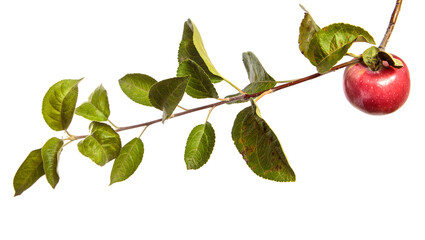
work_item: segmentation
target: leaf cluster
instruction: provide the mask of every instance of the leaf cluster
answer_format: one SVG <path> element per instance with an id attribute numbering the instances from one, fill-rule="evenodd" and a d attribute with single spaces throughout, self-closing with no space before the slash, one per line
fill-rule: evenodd
<path id="1" fill-rule="evenodd" d="M 77 107 L 78 86 L 82 79 L 75 80 L 67 79 L 55 83 L 44 96 L 42 104 L 42 114 L 46 123 L 52 130 L 65 132 L 69 137 L 60 139 L 55 137 L 51 138 L 40 148 L 31 152 L 19 168 L 14 179 L 15 196 L 21 194 L 44 175 L 50 185 L 54 188 L 60 180 L 57 170 L 62 149 L 71 142 L 79 140 L 77 145 L 79 152 L 99 166 L 103 166 L 113 161 L 110 177 L 110 185 L 125 180 L 135 173 L 142 161 L 144 153 L 144 146 L 141 136 L 149 125 L 158 122 L 164 123 L 175 116 L 175 112 L 184 96 L 187 95 L 195 99 L 219 99 L 219 104 L 207 105 L 210 109 L 205 121 L 193 128 L 187 137 L 184 158 L 187 169 L 198 169 L 205 165 L 211 157 L 216 139 L 213 125 L 208 119 L 213 109 L 222 103 L 240 103 L 249 101 L 250 105 L 239 112 L 234 120 L 231 135 L 237 149 L 249 168 L 260 177 L 274 181 L 285 182 L 295 181 L 295 175 L 276 135 L 261 115 L 255 97 L 262 96 L 269 90 L 275 88 L 278 83 L 273 77 L 269 75 L 255 54 L 249 51 L 242 54 L 242 61 L 247 72 L 248 84 L 241 90 L 221 75 L 214 66 L 207 53 L 199 30 L 189 18 L 184 24 L 182 37 L 179 47 L 177 60 L 179 64 L 175 76 L 159 81 L 148 75 L 140 73 L 129 73 L 117 81 L 124 94 L 134 102 L 143 106 L 156 108 L 162 112 L 161 119 L 136 126 L 146 126 L 142 133 L 122 146 L 119 132 L 136 127 L 116 127 L 110 120 L 110 111 L 107 90 L 101 85 L 92 92 L 88 99 Z M 347 24 L 339 23 L 320 28 L 307 11 L 300 25 L 299 48 L 301 52 L 317 69 L 319 73 L 326 73 L 343 57 L 354 42 L 366 42 L 374 44 L 373 38 L 362 28 Z M 90 120 L 88 135 L 74 136 L 67 131 L 75 114 Z M 237 93 L 221 100 L 214 85 L 225 81 L 236 89 Z M 184 110 L 185 114 L 196 110 Z"/>
<path id="2" fill-rule="evenodd" d="M 301 6 L 304 10 L 305 14 L 299 29 L 299 37 L 298 42 L 301 53 L 309 60 L 312 65 L 316 66 L 318 72 L 322 74 L 327 72 L 348 53 L 349 48 L 356 42 L 366 42 L 371 44 L 375 44 L 373 37 L 365 30 L 363 28 L 344 23 L 335 23 L 325 27 L 320 28 L 313 19 L 310 13 L 305 8 Z"/>

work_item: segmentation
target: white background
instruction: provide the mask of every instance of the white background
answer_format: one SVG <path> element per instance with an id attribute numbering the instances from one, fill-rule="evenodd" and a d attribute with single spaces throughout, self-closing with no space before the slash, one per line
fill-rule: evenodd
<path id="1" fill-rule="evenodd" d="M 185 142 L 191 129 L 206 120 L 207 110 L 152 126 L 141 136 L 145 146 L 144 159 L 136 173 L 126 181 L 108 186 L 112 163 L 99 167 L 79 153 L 75 142 L 68 145 L 62 153 L 58 169 L 61 179 L 55 190 L 42 178 L 19 197 L 15 197 L 12 183 L 15 172 L 31 150 L 40 148 L 49 137 L 66 135 L 48 129 L 41 115 L 41 101 L 48 88 L 61 79 L 84 79 L 81 83 L 78 104 L 82 103 L 97 86 L 103 84 L 109 95 L 112 121 L 120 127 L 159 118 L 162 112 L 135 104 L 121 92 L 117 80 L 128 73 L 146 73 L 159 80 L 173 77 L 177 68 L 177 52 L 185 20 L 191 18 L 200 31 L 211 60 L 220 73 L 240 87 L 247 84 L 247 76 L 241 60 L 243 51 L 253 51 L 276 80 L 286 80 L 306 76 L 316 71 L 298 51 L 298 28 L 304 13 L 297 4 L 304 4 L 321 27 L 336 22 L 345 22 L 361 26 L 370 32 L 379 44 L 386 29 L 395 1 L 358 0 L 354 2 L 337 0 L 269 1 L 74 1 L 1 1 L 0 8 L 1 153 L 0 182 L 0 239 L 114 239 L 298 239 L 425 239 L 425 198 L 423 194 L 425 185 L 424 126 L 425 83 L 423 75 L 423 38 L 421 17 L 424 5 L 421 1 L 405 1 L 387 50 L 403 58 L 410 69 L 412 85 L 410 98 L 398 112 L 385 116 L 369 116 L 355 109 L 346 101 L 342 89 L 342 70 L 265 97 L 258 102 L 262 115 L 279 138 L 297 178 L 296 183 L 278 183 L 262 179 L 251 172 L 234 146 L 230 133 L 235 115 L 247 105 L 221 106 L 213 111 L 210 120 L 216 131 L 216 146 L 209 162 L 198 171 L 187 171 L 183 159 Z M 87 134 L 88 121 L 76 115 L 69 129 L 72 134 Z M 196 101 L 186 96 L 180 105 L 190 108 L 213 102 L 210 100 Z M 123 144 L 139 134 L 142 128 L 121 133 Z M 221 97 L 235 92 L 225 83 L 216 85 Z M 368 45 L 356 44 L 350 52 L 361 53 Z"/>

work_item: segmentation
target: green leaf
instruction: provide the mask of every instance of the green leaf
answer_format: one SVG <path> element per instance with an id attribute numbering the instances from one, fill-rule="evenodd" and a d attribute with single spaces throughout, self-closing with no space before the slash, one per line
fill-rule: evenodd
<path id="1" fill-rule="evenodd" d="M 138 138 L 134 138 L 134 139 L 125 145 L 124 145 L 112 168 L 110 179 L 110 184 L 126 180 L 128 178 L 136 171 L 141 162 L 143 158 L 144 150 L 144 146 L 142 141 Z"/>
<path id="2" fill-rule="evenodd" d="M 55 187 L 59 181 L 59 176 L 57 172 L 57 167 L 59 159 L 60 154 L 64 143 L 63 140 L 54 137 L 50 139 L 49 139 L 41 149 L 41 153 L 43 161 L 44 171 L 46 175 L 47 180 L 52 187 L 52 188 L 56 188 Z"/>
<path id="3" fill-rule="evenodd" d="M 307 51 L 306 56 L 314 66 L 316 66 L 319 73 L 324 73 L 328 71 L 340 60 L 344 57 L 348 50 L 354 42 L 366 42 L 371 44 L 375 44 L 373 37 L 365 30 L 359 27 L 342 23 L 336 23 L 338 24 L 333 24 L 321 29 L 315 33 L 311 40 Z"/>
<path id="4" fill-rule="evenodd" d="M 179 64 L 177 72 L 177 76 L 180 77 L 189 76 L 189 80 L 186 88 L 186 92 L 189 96 L 200 99 L 201 98 L 218 98 L 218 95 L 215 89 L 208 76 L 202 68 L 195 62 L 192 60 L 188 59 Z"/>
<path id="5" fill-rule="evenodd" d="M 242 91 L 249 94 L 252 94 L 268 90 L 272 88 L 276 85 L 276 81 L 272 80 L 269 81 L 253 82 L 247 85 Z M 242 101 L 245 102 L 249 100 L 247 100 Z M 238 95 L 240 95 L 239 93 Z"/>
<path id="6" fill-rule="evenodd" d="M 404 66 L 402 62 L 398 59 L 394 58 L 391 54 L 383 51 L 380 51 L 378 54 L 379 58 L 383 61 L 386 61 L 388 64 L 389 65 L 395 68 L 402 68 Z"/>
<path id="7" fill-rule="evenodd" d="M 381 61 L 378 55 L 379 51 L 380 51 L 378 47 L 372 46 L 364 51 L 362 55 L 362 57 L 363 63 L 367 65 L 370 69 L 375 70 L 379 69 L 381 65 Z"/>
<path id="8" fill-rule="evenodd" d="M 301 8 L 305 11 L 305 14 L 300 26 L 299 31 L 299 40 L 298 38 L 299 48 L 301 52 L 301 53 L 305 55 L 309 47 L 310 42 L 315 33 L 319 31 L 320 27 L 316 24 L 309 12 L 301 5 L 300 4 Z"/>
<path id="9" fill-rule="evenodd" d="M 57 131 L 66 130 L 69 126 L 72 120 L 77 100 L 78 92 L 78 83 L 83 79 L 77 80 L 73 80 L 65 79 L 67 80 L 62 80 L 56 83 L 48 90 L 43 99 L 42 108 L 42 114 L 45 121 L 51 129 Z"/>
<path id="10" fill-rule="evenodd" d="M 132 100 L 137 103 L 147 106 L 152 106 L 149 100 L 149 91 L 152 85 L 156 83 L 157 81 L 148 75 L 135 73 L 133 74 L 128 74 L 119 80 L 119 84 L 123 92 Z"/>
<path id="11" fill-rule="evenodd" d="M 264 120 L 261 117 L 258 108 L 252 99 L 251 101 L 252 106 L 246 108 L 239 113 L 236 118 L 232 130 L 232 137 L 236 147 L 241 154 L 252 171 L 262 178 L 282 182 L 295 181 L 295 174 L 291 168 L 283 151 L 278 139 L 274 133 Z"/>
<path id="12" fill-rule="evenodd" d="M 215 83 L 222 81 L 223 77 L 217 71 L 209 58 L 204 46 L 201 36 L 197 28 L 193 22 L 189 18 L 184 25 L 184 29 L 182 38 L 179 49 L 178 56 L 178 60 L 181 64 L 184 60 L 190 59 L 196 62 L 206 73 L 209 77 L 212 82 Z"/>
<path id="13" fill-rule="evenodd" d="M 185 153 L 184 157 L 187 169 L 198 169 L 206 163 L 210 157 L 214 147 L 215 143 L 215 134 L 214 130 L 212 126 L 208 121 L 204 124 L 198 125 L 191 131 L 187 140 L 185 149 Z"/>
<path id="14" fill-rule="evenodd" d="M 250 52 L 244 52 L 243 55 L 243 62 L 247 72 L 250 83 L 249 85 L 245 87 L 242 91 L 247 92 L 245 93 L 251 94 L 267 90 L 272 88 L 276 85 L 276 81 L 268 74 L 254 53 Z"/>
<path id="15" fill-rule="evenodd" d="M 401 68 L 403 67 L 403 63 L 399 60 L 395 58 L 390 54 L 384 51 L 381 51 L 378 47 L 374 46 L 372 46 L 364 51 L 362 55 L 362 59 L 363 63 L 367 66 L 373 71 L 377 71 L 384 67 L 385 63 L 395 68 Z"/>
<path id="16" fill-rule="evenodd" d="M 110 113 L 109 104 L 108 99 L 107 92 L 101 84 L 89 97 L 88 101 L 82 104 L 75 109 L 75 114 L 79 115 L 89 120 L 94 121 L 107 121 L 109 117 Z"/>
<path id="17" fill-rule="evenodd" d="M 177 77 L 165 80 L 158 82 L 151 87 L 149 94 L 149 98 L 152 105 L 156 108 L 163 111 L 162 122 L 170 118 L 173 112 L 181 100 L 185 92 L 188 83 L 189 77 L 187 76 L 185 77 Z"/>
<path id="18" fill-rule="evenodd" d="M 21 194 L 35 183 L 38 179 L 44 175 L 43 160 L 42 161 L 41 149 L 37 149 L 29 153 L 29 154 L 17 171 L 14 177 L 13 184 L 15 191 L 15 197 Z"/>
<path id="19" fill-rule="evenodd" d="M 89 158 L 98 165 L 102 166 L 113 159 L 114 159 L 119 155 L 121 148 L 121 141 L 120 136 L 108 125 L 103 123 L 95 122 L 90 123 L 90 132 L 92 133 L 83 140 L 78 143 L 78 149 L 80 153 Z"/>
<path id="20" fill-rule="evenodd" d="M 268 90 L 272 88 L 276 85 L 276 81 L 268 74 L 257 57 L 256 57 L 254 53 L 250 52 L 244 52 L 243 55 L 243 62 L 247 72 L 250 83 L 245 87 L 242 91 L 249 94 L 252 94 Z M 249 99 L 244 99 L 228 103 L 229 104 L 233 104 L 247 102 Z M 236 94 L 229 95 L 225 97 L 228 98 L 238 96 L 242 95 L 239 93 Z"/>

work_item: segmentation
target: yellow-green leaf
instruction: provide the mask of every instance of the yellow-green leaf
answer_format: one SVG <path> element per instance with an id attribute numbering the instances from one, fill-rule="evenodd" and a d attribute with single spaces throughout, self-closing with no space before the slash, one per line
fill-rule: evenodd
<path id="1" fill-rule="evenodd" d="M 95 122 L 90 123 L 90 132 L 92 133 L 83 140 L 78 143 L 78 149 L 80 153 L 89 158 L 98 165 L 103 166 L 108 162 L 114 159 L 119 155 L 121 148 L 121 141 L 120 136 L 108 125 L 103 123 Z"/>
<path id="2" fill-rule="evenodd" d="M 179 63 L 180 63 L 188 59 L 195 61 L 206 73 L 209 77 L 212 82 L 215 83 L 222 81 L 223 77 L 217 71 L 209 58 L 204 46 L 203 41 L 199 32 L 197 28 L 193 22 L 189 18 L 184 25 L 184 29 L 182 39 L 179 47 L 178 58 Z"/>
<path id="3" fill-rule="evenodd" d="M 137 103 L 147 106 L 152 106 L 149 100 L 149 91 L 152 85 L 158 82 L 153 78 L 149 76 L 144 74 L 135 73 L 133 74 L 128 74 L 119 80 L 119 84 L 123 92 L 132 100 Z"/>
<path id="4" fill-rule="evenodd" d="M 43 161 L 44 171 L 46 175 L 46 178 L 49 183 L 52 187 L 52 188 L 56 188 L 55 187 L 59 181 L 59 176 L 57 172 L 57 168 L 60 154 L 64 143 L 63 140 L 54 137 L 50 139 L 44 144 L 44 145 L 41 150 L 41 153 Z"/>
<path id="5" fill-rule="evenodd" d="M 75 109 L 75 114 L 79 115 L 89 120 L 94 121 L 107 121 L 109 117 L 110 113 L 108 97 L 107 92 L 101 84 L 89 97 L 88 101 L 85 102 Z"/>
<path id="6" fill-rule="evenodd" d="M 73 80 L 65 79 L 67 80 L 62 80 L 56 83 L 48 90 L 43 99 L 42 108 L 42 114 L 45 121 L 51 129 L 57 131 L 66 130 L 69 126 L 71 122 L 73 117 L 78 95 L 78 83 L 83 79 L 77 80 Z"/>
<path id="7" fill-rule="evenodd" d="M 111 173 L 110 178 L 110 184 L 126 180 L 128 178 L 135 172 L 142 161 L 144 152 L 144 147 L 143 143 L 140 138 L 133 138 L 130 142 L 123 146 L 122 150 L 117 158 L 114 162 Z"/>
<path id="8" fill-rule="evenodd" d="M 15 196 L 22 194 L 26 190 L 32 186 L 38 179 L 44 175 L 43 160 L 42 161 L 41 149 L 37 149 L 29 153 L 29 154 L 22 164 L 21 164 L 14 177 L 13 184 L 15 191 Z"/>

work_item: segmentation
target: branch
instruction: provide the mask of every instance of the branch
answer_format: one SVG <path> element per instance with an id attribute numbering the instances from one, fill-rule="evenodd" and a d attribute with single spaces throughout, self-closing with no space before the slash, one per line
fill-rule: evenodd
<path id="1" fill-rule="evenodd" d="M 223 105 L 223 104 L 235 102 L 241 100 L 245 100 L 259 96 L 267 91 L 267 94 L 275 92 L 288 87 L 293 86 L 306 81 L 311 80 L 323 75 L 360 62 L 361 58 L 356 57 L 350 61 L 334 66 L 330 71 L 323 74 L 317 73 L 280 85 L 268 90 L 252 94 L 243 94 L 233 97 L 214 103 L 183 111 L 179 113 L 173 114 L 171 118 L 175 118 L 181 116 L 191 113 L 206 109 L 213 108 Z M 403 0 L 397 0 L 396 5 L 393 11 L 387 30 L 381 43 L 379 47 L 380 51 L 384 51 L 391 35 L 397 20 L 401 7 Z M 162 122 L 162 118 L 143 123 L 129 126 L 116 128 L 116 132 L 124 131 L 141 127 L 146 127 L 156 123 Z M 89 135 L 72 136 L 73 135 L 65 139 L 66 140 L 72 141 L 85 138 Z M 240 90 L 236 87 L 240 92 Z"/>
<path id="2" fill-rule="evenodd" d="M 349 61 L 335 66 L 328 72 L 322 74 L 318 73 L 313 74 L 290 82 L 282 85 L 277 86 L 271 89 L 259 92 L 252 94 L 246 94 L 240 95 L 233 97 L 214 103 L 187 110 L 179 113 L 173 114 L 171 118 L 175 118 L 178 117 L 205 109 L 214 108 L 225 104 L 257 97 L 265 92 L 272 93 L 283 89 L 289 87 L 293 86 L 306 81 L 311 80 L 326 74 L 346 67 L 360 62 L 362 60 L 359 58 L 355 58 Z M 116 128 L 116 132 L 118 132 L 137 128 L 150 126 L 150 125 L 162 122 L 162 118 L 154 120 L 134 125 L 123 127 Z M 64 140 L 68 140 L 72 141 L 85 138 L 89 135 L 81 135 L 79 136 L 71 136 Z"/>
<path id="3" fill-rule="evenodd" d="M 402 3 L 403 0 L 397 0 L 396 5 L 392 14 L 387 30 L 381 43 L 379 47 L 379 48 L 381 51 L 385 51 L 386 46 L 392 33 L 398 17 L 398 15 L 400 11 Z"/>

